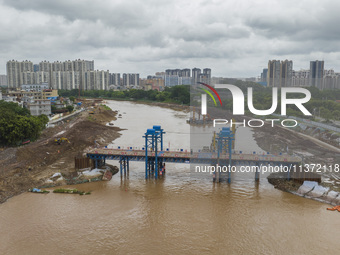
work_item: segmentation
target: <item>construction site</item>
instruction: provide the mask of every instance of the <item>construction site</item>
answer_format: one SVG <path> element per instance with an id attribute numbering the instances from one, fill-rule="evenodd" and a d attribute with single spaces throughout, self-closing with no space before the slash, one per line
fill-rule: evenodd
<path id="1" fill-rule="evenodd" d="M 82 152 L 88 148 L 92 148 L 106 145 L 115 139 L 120 136 L 118 127 L 107 125 L 106 124 L 116 119 L 117 112 L 112 111 L 100 105 L 101 100 L 83 100 L 83 106 L 86 110 L 81 112 L 77 115 L 63 120 L 59 122 L 52 128 L 48 128 L 44 130 L 41 136 L 36 142 L 17 147 L 0 148 L 0 204 L 9 198 L 26 191 L 33 187 L 38 187 L 44 185 L 46 179 L 52 176 L 57 172 L 70 179 L 77 174 L 75 167 L 75 157 L 83 157 Z M 66 184 L 61 181 L 60 185 Z"/>

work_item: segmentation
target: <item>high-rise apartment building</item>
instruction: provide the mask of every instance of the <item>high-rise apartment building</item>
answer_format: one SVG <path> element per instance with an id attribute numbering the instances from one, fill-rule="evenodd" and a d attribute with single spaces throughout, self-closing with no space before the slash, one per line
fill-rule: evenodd
<path id="1" fill-rule="evenodd" d="M 33 67 L 33 71 L 35 72 L 39 71 L 39 64 L 34 64 Z"/>
<path id="2" fill-rule="evenodd" d="M 264 68 L 261 74 L 261 82 L 265 83 L 266 85 L 267 83 L 267 78 L 268 72 L 268 68 Z"/>
<path id="3" fill-rule="evenodd" d="M 54 71 L 52 72 L 51 73 L 51 88 L 54 89 L 61 89 L 70 90 L 79 88 L 79 72 L 69 71 Z"/>
<path id="4" fill-rule="evenodd" d="M 180 80 L 179 82 L 180 77 L 177 75 L 166 75 L 164 78 L 164 84 L 166 87 L 177 86 L 175 85 L 180 85 Z"/>
<path id="5" fill-rule="evenodd" d="M 110 73 L 109 78 L 109 85 L 113 85 L 120 86 L 121 84 L 121 82 L 120 73 Z"/>
<path id="6" fill-rule="evenodd" d="M 95 72 L 95 80 L 94 89 L 97 90 L 107 90 L 109 86 L 109 81 L 110 77 L 109 70 L 106 71 L 102 70 L 101 71 L 97 70 L 98 71 L 87 71 L 90 72 Z"/>
<path id="7" fill-rule="evenodd" d="M 190 73 L 191 75 L 191 70 L 188 68 L 183 69 L 181 71 L 181 75 L 179 76 L 184 77 L 191 77 Z"/>
<path id="8" fill-rule="evenodd" d="M 51 63 L 48 61 L 43 61 L 39 63 L 39 70 L 44 72 L 48 72 L 50 78 L 49 82 L 53 88 L 66 88 L 64 89 L 70 88 L 74 89 L 75 88 L 86 89 L 87 85 L 85 79 L 85 71 L 94 71 L 94 61 L 91 61 L 78 59 L 70 62 L 70 60 L 62 62 L 58 61 Z"/>
<path id="9" fill-rule="evenodd" d="M 130 85 L 130 78 L 129 74 L 125 73 L 123 73 L 122 83 L 124 83 L 121 85 L 126 86 Z"/>
<path id="10" fill-rule="evenodd" d="M 323 83 L 324 65 L 324 61 L 320 61 L 316 60 L 317 61 L 310 61 L 310 86 L 313 86 L 319 88 L 319 89 L 323 89 Z"/>
<path id="11" fill-rule="evenodd" d="M 130 80 L 132 85 L 137 86 L 139 86 L 140 82 L 139 83 L 139 78 L 140 78 L 138 73 L 134 74 L 129 74 L 131 75 L 131 79 Z"/>
<path id="12" fill-rule="evenodd" d="M 211 76 L 211 69 L 210 68 L 207 68 L 203 69 L 203 74 L 206 75 L 210 80 Z"/>
<path id="13" fill-rule="evenodd" d="M 195 84 L 200 81 L 201 69 L 197 68 L 193 68 L 192 71 L 192 80 L 193 84 Z"/>
<path id="14" fill-rule="evenodd" d="M 7 85 L 7 75 L 0 75 L 0 86 L 3 86 Z"/>
<path id="15" fill-rule="evenodd" d="M 331 90 L 340 89 L 340 73 L 337 73 L 332 69 L 328 70 L 324 70 L 323 77 L 323 84 L 322 88 L 324 89 Z"/>
<path id="16" fill-rule="evenodd" d="M 123 85 L 126 86 L 139 86 L 139 74 L 137 73 L 124 73 L 123 76 Z"/>
<path id="17" fill-rule="evenodd" d="M 203 74 L 200 75 L 200 81 L 205 83 L 209 83 L 210 85 L 211 81 L 211 70 L 210 68 L 206 68 L 204 69 L 203 70 Z"/>
<path id="18" fill-rule="evenodd" d="M 73 71 L 78 72 L 79 72 L 79 89 L 82 90 L 88 90 L 90 86 L 91 87 L 95 85 L 89 85 L 88 82 L 85 77 L 85 72 L 90 71 L 94 71 L 94 61 L 80 60 L 79 58 L 78 60 L 72 61 L 73 67 Z M 67 65 L 69 69 L 71 67 L 68 65 Z M 72 71 L 70 70 L 64 70 L 67 71 Z M 65 64 L 64 66 L 65 67 Z"/>
<path id="19" fill-rule="evenodd" d="M 301 70 L 299 71 L 293 71 L 292 80 L 292 86 L 295 87 L 307 87 L 309 86 L 309 82 L 310 70 Z"/>
<path id="20" fill-rule="evenodd" d="M 50 62 L 45 60 L 45 61 L 40 62 L 39 65 L 39 71 L 50 72 L 51 68 L 51 64 Z"/>
<path id="21" fill-rule="evenodd" d="M 293 62 L 288 60 L 285 60 L 281 62 L 280 69 L 280 74 L 281 78 L 280 83 L 281 81 L 280 87 L 288 87 L 292 86 L 292 82 L 293 66 Z"/>
<path id="22" fill-rule="evenodd" d="M 63 67 L 63 71 L 74 71 L 74 62 L 69 60 L 65 61 L 62 63 Z"/>
<path id="23" fill-rule="evenodd" d="M 168 69 L 165 71 L 165 75 L 176 75 L 180 77 L 190 77 L 190 69 L 186 68 L 184 69 Z"/>
<path id="24" fill-rule="evenodd" d="M 268 63 L 268 71 L 267 86 L 272 87 L 280 87 L 281 83 L 281 74 L 280 76 L 281 68 L 281 64 L 280 60 L 269 60 Z"/>
<path id="25" fill-rule="evenodd" d="M 24 61 L 20 62 L 18 61 L 12 60 L 7 62 L 6 66 L 7 76 L 7 84 L 9 88 L 18 88 L 23 84 L 21 72 L 33 72 L 33 63 L 30 61 Z"/>
<path id="26" fill-rule="evenodd" d="M 197 84 L 195 83 L 200 82 L 211 83 L 211 70 L 212 69 L 208 68 L 203 69 L 203 73 L 200 68 L 193 68 L 191 71 L 188 67 L 184 69 L 168 69 L 163 73 L 156 73 L 157 76 L 163 77 L 165 86 L 186 85 Z M 152 76 L 149 76 L 148 79 L 150 78 L 150 80 Z"/>

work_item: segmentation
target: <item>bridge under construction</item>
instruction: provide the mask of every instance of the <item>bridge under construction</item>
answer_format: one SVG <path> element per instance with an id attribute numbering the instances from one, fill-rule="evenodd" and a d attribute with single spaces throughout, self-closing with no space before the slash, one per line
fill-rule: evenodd
<path id="1" fill-rule="evenodd" d="M 195 152 L 186 150 L 172 151 L 163 148 L 163 137 L 165 133 L 161 126 L 155 126 L 147 130 L 143 137 L 145 140 L 145 146 L 141 149 L 134 149 L 134 147 L 130 147 L 123 149 L 119 147 L 117 149 L 99 148 L 93 150 L 87 153 L 87 157 L 93 159 L 96 167 L 105 164 L 106 160 L 119 160 L 120 164 L 120 172 L 121 176 L 126 175 L 129 171 L 129 161 L 139 161 L 145 163 L 145 178 L 147 179 L 151 177 L 156 179 L 165 174 L 165 163 L 191 163 L 196 164 L 219 165 L 237 166 L 244 165 L 255 165 L 259 169 L 255 173 L 255 180 L 259 180 L 259 174 L 261 166 L 265 165 L 280 166 L 287 166 L 291 169 L 293 165 L 301 163 L 301 159 L 297 157 L 293 157 L 288 155 L 273 155 L 268 152 L 260 155 L 255 153 L 251 154 L 245 154 L 240 151 L 236 152 L 233 148 L 234 136 L 235 131 L 225 127 L 221 129 L 219 133 L 213 135 L 211 151 L 203 150 Z M 227 171 L 227 182 L 231 183 L 231 170 Z M 214 177 L 214 181 L 220 181 L 221 177 L 217 171 Z M 287 178 L 290 179 L 290 172 L 287 172 Z"/>

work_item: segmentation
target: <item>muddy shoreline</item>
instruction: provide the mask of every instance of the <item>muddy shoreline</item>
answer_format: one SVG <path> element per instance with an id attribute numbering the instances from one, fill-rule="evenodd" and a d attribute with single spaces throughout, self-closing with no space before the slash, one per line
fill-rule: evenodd
<path id="1" fill-rule="evenodd" d="M 289 130 L 286 128 L 278 127 L 272 128 L 267 125 L 260 129 L 254 129 L 254 138 L 261 149 L 277 154 L 280 153 L 286 153 L 292 155 L 296 155 L 302 158 L 304 164 L 319 164 L 323 166 L 327 166 L 327 170 L 322 170 L 319 174 L 321 177 L 321 183 L 303 192 L 303 184 L 297 183 L 293 181 L 287 181 L 282 175 L 274 173 L 268 176 L 268 182 L 278 189 L 296 195 L 321 202 L 336 205 L 340 203 L 340 173 L 338 172 L 330 171 L 330 167 L 333 167 L 340 162 L 340 149 L 339 149 L 312 136 L 306 132 L 302 133 L 301 130 Z M 324 192 L 315 193 L 314 189 L 324 189 Z"/>
<path id="2" fill-rule="evenodd" d="M 46 179 L 50 177 L 56 172 L 60 172 L 68 179 L 72 179 L 77 173 L 74 169 L 74 156 L 84 156 L 84 151 L 97 146 L 105 146 L 120 136 L 120 128 L 106 125 L 107 123 L 116 120 L 116 112 L 106 110 L 102 107 L 98 107 L 93 114 L 89 114 L 89 111 L 84 111 L 78 116 L 53 128 L 46 129 L 38 141 L 22 147 L 16 148 L 7 148 L 0 152 L 0 203 L 5 202 L 9 198 L 22 193 L 35 186 L 40 187 L 46 186 Z M 304 163 L 321 163 L 326 164 L 330 162 L 340 162 L 340 154 L 332 149 L 302 135 L 293 131 L 282 128 L 273 128 L 268 125 L 266 125 L 260 129 L 254 129 L 254 138 L 261 149 L 274 153 L 278 153 L 282 152 L 290 154 L 298 153 L 304 156 Z M 340 174 L 335 175 L 327 172 L 322 174 L 322 185 L 329 187 L 331 191 L 340 191 Z M 270 182 L 274 187 L 283 191 L 295 194 L 300 185 L 285 181 L 282 178 L 275 182 L 274 177 Z M 180 105 L 156 102 L 142 102 L 136 101 L 135 104 L 143 104 L 162 107 L 180 111 L 189 111 L 191 107 L 184 105 Z M 59 136 L 67 137 L 70 142 L 60 145 L 55 145 L 54 139 Z M 212 116 L 220 114 L 217 108 L 217 112 L 211 113 Z M 60 183 L 61 186 L 67 183 Z"/>
<path id="3" fill-rule="evenodd" d="M 74 167 L 74 157 L 84 156 L 84 151 L 95 146 L 105 146 L 120 136 L 120 128 L 106 125 L 107 123 L 116 119 L 116 112 L 104 109 L 104 107 L 98 106 L 94 109 L 94 114 L 89 114 L 88 110 L 83 112 L 77 116 L 73 117 L 68 121 L 63 122 L 55 127 L 45 129 L 38 140 L 30 144 L 19 147 L 11 147 L 3 149 L 0 153 L 0 203 L 4 202 L 8 199 L 27 191 L 31 188 L 36 187 L 40 187 L 46 185 L 46 180 L 56 173 L 60 173 L 67 179 L 71 179 L 78 175 Z M 59 145 L 55 143 L 55 139 L 65 136 L 68 140 Z M 61 181 L 60 185 L 65 184 Z"/>
<path id="4" fill-rule="evenodd" d="M 88 106 L 87 110 L 52 128 L 45 129 L 38 140 L 25 146 L 19 147 L 11 147 L 3 149 L 0 153 L 0 192 L 0 204 L 5 202 L 10 198 L 25 192 L 34 187 L 46 188 L 67 185 L 80 184 L 69 180 L 75 179 L 78 174 L 74 167 L 74 157 L 85 156 L 85 152 L 93 148 L 105 146 L 113 141 L 121 135 L 118 131 L 123 130 L 118 127 L 106 124 L 113 121 L 117 118 L 115 110 L 108 110 L 103 107 L 97 106 L 94 111 L 94 115 L 88 113 L 94 109 Z M 172 109 L 178 111 L 189 111 L 189 106 L 168 103 L 135 101 L 131 103 L 149 105 Z M 56 173 L 60 173 L 63 177 L 63 181 L 48 183 L 46 182 Z M 53 140 L 59 137 L 65 137 L 70 141 L 57 146 Z M 95 103 L 99 99 L 86 99 L 88 105 Z M 98 177 L 82 181 L 81 183 L 89 181 L 99 181 Z M 116 174 L 119 168 L 113 167 L 112 174 Z"/>
<path id="5" fill-rule="evenodd" d="M 253 136 L 256 142 L 261 149 L 272 154 L 286 154 L 298 156 L 303 159 L 303 164 L 319 164 L 329 166 L 333 166 L 336 164 L 340 164 L 340 148 L 335 147 L 331 142 L 334 135 L 329 132 L 322 133 L 321 131 L 314 128 L 307 128 L 303 131 L 301 128 L 295 129 L 284 128 L 276 125 L 273 127 L 269 124 L 264 124 L 264 126 L 257 128 L 253 128 L 254 134 Z M 268 180 L 274 187 L 283 191 L 287 192 L 308 198 L 311 198 L 307 195 L 299 194 L 297 192 L 301 184 L 290 181 L 286 181 L 283 177 L 276 178 L 274 174 L 269 177 Z M 321 173 L 321 181 L 320 186 L 328 188 L 330 190 L 323 195 L 327 196 L 328 192 L 340 192 L 340 172 L 330 172 L 329 170 Z M 228 111 L 217 108 L 209 108 L 208 112 L 212 118 L 220 118 L 222 117 L 229 120 L 233 118 L 238 122 L 242 122 L 243 119 L 248 120 L 252 118 L 245 116 L 234 116 Z M 332 201 L 326 200 L 324 202 L 334 204 L 335 200 L 333 199 Z M 313 199 L 322 202 L 322 198 Z"/>

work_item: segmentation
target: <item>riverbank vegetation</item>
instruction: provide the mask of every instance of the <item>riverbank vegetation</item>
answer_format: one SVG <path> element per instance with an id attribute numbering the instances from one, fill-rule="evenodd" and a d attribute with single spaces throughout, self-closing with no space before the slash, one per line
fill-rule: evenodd
<path id="1" fill-rule="evenodd" d="M 93 90 L 81 91 L 81 95 L 85 97 L 94 98 L 101 98 L 121 100 L 147 101 L 161 102 L 170 103 L 174 103 L 188 105 L 190 104 L 190 85 L 177 85 L 179 86 L 166 87 L 164 91 L 151 90 L 145 91 L 146 90 L 133 89 L 121 91 L 117 91 L 109 90 L 110 91 L 102 90 Z M 59 90 L 58 92 L 60 96 L 67 97 L 77 97 L 79 94 L 78 88 L 73 90 Z"/>
<path id="2" fill-rule="evenodd" d="M 193 100 L 197 99 L 195 103 L 192 101 L 191 105 L 200 105 L 199 99 L 202 92 L 201 90 L 193 91 L 190 91 L 190 85 L 177 85 L 179 86 L 166 87 L 164 91 L 150 90 L 147 91 L 134 89 L 122 91 L 114 91 L 96 90 L 82 91 L 81 94 L 86 97 L 93 98 L 102 98 L 120 100 L 146 101 L 172 103 L 188 105 L 190 104 L 190 93 Z M 311 100 L 303 105 L 312 113 L 313 117 L 309 117 L 312 118 L 317 116 L 327 120 L 340 120 L 340 103 L 335 100 L 340 100 L 340 90 L 324 90 L 322 91 L 314 87 L 306 87 L 311 93 Z M 270 109 L 272 105 L 272 88 L 266 87 L 254 82 L 247 82 L 234 79 L 228 79 L 226 78 L 219 81 L 220 84 L 232 84 L 238 86 L 243 92 L 245 96 L 245 101 L 247 101 L 247 87 L 253 87 L 253 104 L 256 109 L 261 110 Z M 221 97 L 224 109 L 232 110 L 233 103 L 231 93 L 227 90 L 218 89 L 218 92 Z M 294 105 L 287 105 L 287 116 L 305 117 L 301 111 Z M 74 97 L 78 96 L 79 92 L 76 88 L 73 90 L 60 90 L 59 93 L 61 96 Z M 275 114 L 281 114 L 281 91 L 278 89 L 278 102 Z M 288 93 L 287 98 L 300 98 L 305 96 L 299 93 Z M 246 108 L 246 115 L 251 116 L 251 112 Z M 210 100 L 209 104 L 213 107 L 213 102 Z"/>
<path id="3" fill-rule="evenodd" d="M 0 100 L 0 146 L 8 146 L 19 145 L 26 141 L 33 141 L 39 138 L 40 133 L 45 127 L 48 122 L 48 117 L 45 115 L 36 116 L 32 116 L 29 111 L 25 108 L 21 107 L 17 104 L 12 102 L 7 102 Z"/>
<path id="4" fill-rule="evenodd" d="M 86 195 L 90 195 L 91 193 L 90 191 L 88 192 L 81 191 L 76 189 L 69 189 L 59 188 L 54 190 L 53 189 L 53 193 L 60 193 L 73 194 Z"/>

